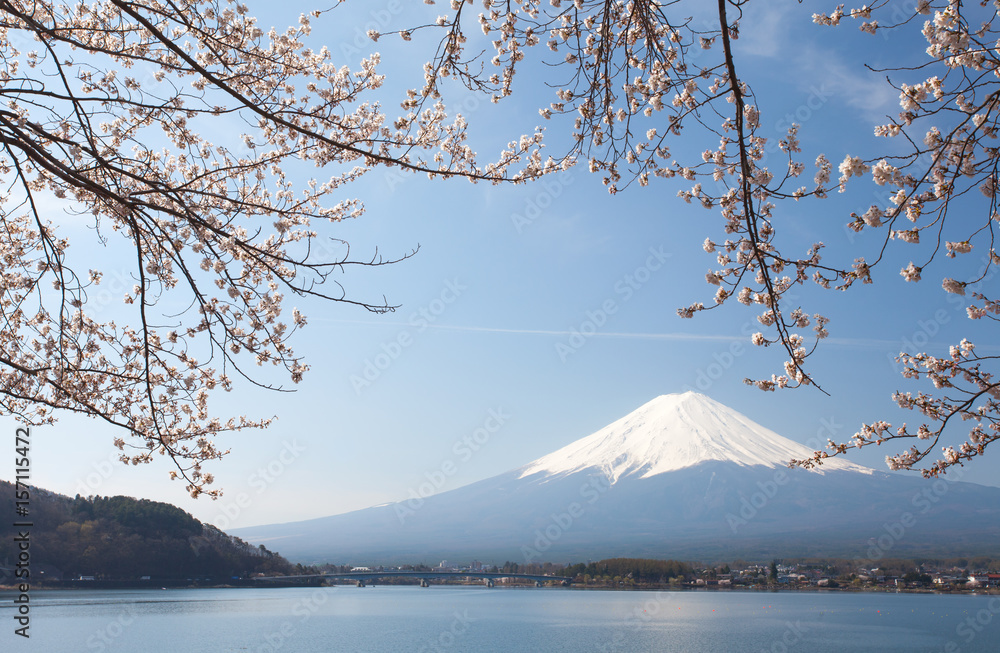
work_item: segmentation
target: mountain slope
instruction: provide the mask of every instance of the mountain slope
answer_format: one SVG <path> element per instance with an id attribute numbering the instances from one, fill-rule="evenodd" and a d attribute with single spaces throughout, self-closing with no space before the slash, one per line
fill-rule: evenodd
<path id="1" fill-rule="evenodd" d="M 818 555 L 869 558 L 903 554 L 995 552 L 1000 533 L 1000 488 L 900 477 L 835 459 L 818 471 L 785 468 L 787 460 L 810 453 L 804 447 L 778 435 L 701 394 L 662 395 L 600 431 L 509 472 L 422 500 L 410 500 L 303 522 L 238 529 L 240 537 L 279 550 L 292 561 L 353 563 L 414 562 L 439 559 L 531 562 L 621 556 L 682 558 Z"/>

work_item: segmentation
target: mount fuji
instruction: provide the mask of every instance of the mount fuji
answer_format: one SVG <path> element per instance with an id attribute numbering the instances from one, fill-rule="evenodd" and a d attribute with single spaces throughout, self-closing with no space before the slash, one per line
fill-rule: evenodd
<path id="1" fill-rule="evenodd" d="M 454 490 L 318 519 L 232 530 L 239 537 L 279 551 L 291 560 L 306 563 L 399 563 L 442 559 L 531 562 L 595 559 L 620 556 L 694 559 L 826 556 L 872 561 L 899 556 L 996 554 L 1000 533 L 1000 489 L 955 481 L 934 481 L 885 473 L 833 457 L 816 470 L 788 469 L 788 460 L 807 458 L 813 451 L 757 424 L 705 395 L 689 392 L 658 397 L 599 431 L 514 470 Z"/>

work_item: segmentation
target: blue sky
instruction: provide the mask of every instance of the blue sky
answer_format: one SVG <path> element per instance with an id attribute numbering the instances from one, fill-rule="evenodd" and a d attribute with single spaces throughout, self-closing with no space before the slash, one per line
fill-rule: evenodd
<path id="1" fill-rule="evenodd" d="M 841 293 L 806 287 L 799 294 L 806 309 L 831 316 L 831 337 L 811 360 L 812 372 L 830 396 L 811 388 L 767 394 L 745 386 L 742 378 L 780 371 L 781 351 L 753 349 L 747 336 L 758 329 L 754 312 L 737 304 L 681 321 L 675 310 L 696 301 L 710 303 L 715 290 L 703 280 L 715 259 L 700 249 L 706 236 L 722 240 L 719 214 L 676 199 L 677 185 L 656 183 L 611 197 L 585 168 L 575 168 L 532 185 L 495 187 L 454 180 L 437 182 L 378 169 L 344 191 L 365 201 L 367 213 L 357 220 L 324 227 L 323 234 L 349 241 L 356 256 L 399 256 L 419 246 L 416 257 L 385 268 L 352 270 L 338 278 L 352 297 L 401 305 L 395 313 L 378 316 L 348 306 L 289 300 L 310 318 L 294 344 L 313 367 L 294 394 L 271 393 L 247 387 L 216 399 L 219 410 L 280 418 L 269 430 L 228 435 L 219 444 L 232 452 L 211 470 L 227 493 L 218 501 L 188 499 L 181 483 L 167 481 L 167 461 L 131 469 L 113 462 L 112 430 L 75 416 L 33 431 L 33 482 L 65 494 L 126 494 L 176 503 L 203 520 L 230 528 L 318 517 L 403 498 L 452 460 L 457 471 L 437 488 L 442 492 L 519 466 L 609 424 L 657 395 L 696 389 L 799 443 L 849 438 L 863 422 L 917 418 L 894 409 L 890 393 L 905 386 L 892 359 L 908 342 L 942 353 L 965 336 L 984 347 L 993 343 L 986 329 L 965 319 L 966 298 L 944 294 L 939 282 L 953 262 L 928 267 L 920 284 L 905 284 L 898 272 L 914 254 L 898 247 L 876 274 L 876 284 Z M 799 121 L 808 178 L 815 155 L 824 151 L 835 165 L 849 152 L 868 156 L 876 151 L 870 128 L 881 115 L 897 113 L 896 93 L 861 65 L 924 49 L 919 41 L 861 35 L 850 23 L 835 31 L 814 26 L 809 17 L 816 7 L 777 1 L 746 17 L 737 53 L 742 72 L 764 107 L 762 135 L 778 138 L 787 115 Z M 860 183 L 846 195 L 780 207 L 777 222 L 790 251 L 803 252 L 816 240 L 827 242 L 830 259 L 842 263 L 877 252 L 879 238 L 846 231 L 849 211 L 863 211 L 875 200 L 875 188 Z M 539 124 L 537 108 L 551 99 L 538 91 L 540 79 L 527 76 L 513 98 L 497 107 L 464 92 L 453 101 L 467 117 L 480 155 Z M 390 17 L 398 27 L 426 8 L 422 5 L 394 14 L 396 4 L 379 0 L 341 8 L 316 23 L 314 36 L 350 58 L 355 50 L 354 26 Z M 393 93 L 418 84 L 426 49 L 417 39 L 402 51 L 393 39 L 363 46 L 383 53 L 386 105 L 391 112 Z M 94 246 L 92 231 L 75 227 L 73 247 L 81 258 L 101 256 L 107 283 L 126 276 L 127 262 Z M 291 24 L 312 5 L 295 0 L 279 5 L 250 4 L 265 25 Z M 677 156 L 716 146 L 716 138 L 691 131 L 673 146 Z M 883 470 L 886 451 L 869 448 L 850 459 Z M 964 479 L 998 486 L 996 476 L 981 464 L 966 471 Z M 554 149 L 569 132 L 568 124 L 546 123 Z"/>

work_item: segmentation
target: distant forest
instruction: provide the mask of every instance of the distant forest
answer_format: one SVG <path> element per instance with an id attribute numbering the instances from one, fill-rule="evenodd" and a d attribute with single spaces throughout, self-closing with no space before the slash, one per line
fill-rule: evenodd
<path id="1" fill-rule="evenodd" d="M 290 574 L 295 569 L 286 559 L 262 546 L 256 547 L 199 521 L 186 512 L 170 504 L 121 496 L 68 497 L 31 487 L 30 513 L 26 519 L 34 524 L 30 531 L 31 582 L 60 575 L 65 579 L 87 576 L 105 580 L 157 579 L 213 579 L 217 581 L 259 573 Z M 0 481 L 0 554 L 0 565 L 14 567 L 18 553 L 13 538 L 18 530 L 11 526 L 15 512 L 13 483 Z"/>

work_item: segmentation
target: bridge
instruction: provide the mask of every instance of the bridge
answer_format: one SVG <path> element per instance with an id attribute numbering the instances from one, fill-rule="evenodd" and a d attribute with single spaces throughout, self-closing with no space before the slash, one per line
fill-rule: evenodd
<path id="1" fill-rule="evenodd" d="M 411 571 L 387 570 L 382 572 L 376 571 L 333 573 L 291 576 L 261 577 L 256 580 L 265 581 L 278 581 L 299 580 L 315 578 L 334 580 L 355 580 L 358 587 L 365 587 L 367 582 L 374 584 L 373 581 L 384 578 L 410 578 L 419 579 L 421 587 L 429 587 L 431 580 L 470 578 L 482 579 L 487 587 L 494 588 L 496 579 L 511 578 L 534 581 L 536 587 L 542 587 L 545 582 L 557 582 L 564 586 L 571 584 L 573 578 L 557 576 L 495 572 L 450 571 Z"/>

